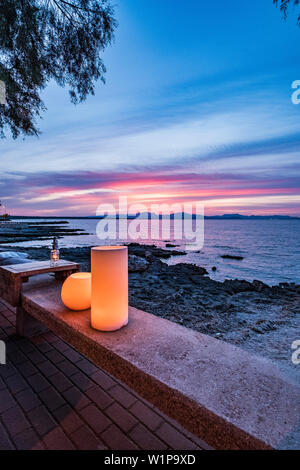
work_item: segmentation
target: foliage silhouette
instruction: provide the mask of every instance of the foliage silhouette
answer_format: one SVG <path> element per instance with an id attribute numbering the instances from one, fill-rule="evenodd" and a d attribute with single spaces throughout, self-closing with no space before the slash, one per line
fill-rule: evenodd
<path id="1" fill-rule="evenodd" d="M 13 137 L 39 134 L 35 119 L 46 109 L 40 97 L 41 92 L 53 78 L 60 86 L 69 88 L 71 101 L 75 104 L 82 102 L 89 94 L 93 94 L 96 81 L 101 79 L 104 83 L 105 67 L 101 57 L 102 52 L 112 41 L 116 25 L 113 8 L 108 0 L 0 0 L 0 81 L 5 82 L 6 94 L 6 104 L 0 104 L 0 136 L 4 138 L 6 129 L 10 129 Z"/>

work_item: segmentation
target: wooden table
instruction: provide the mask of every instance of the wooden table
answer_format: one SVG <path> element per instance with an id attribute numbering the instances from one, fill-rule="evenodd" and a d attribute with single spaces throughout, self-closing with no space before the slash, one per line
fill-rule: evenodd
<path id="1" fill-rule="evenodd" d="M 23 283 L 28 281 L 30 277 L 47 273 L 55 273 L 55 278 L 58 280 L 64 280 L 71 274 L 80 270 L 80 265 L 76 263 L 63 260 L 59 260 L 53 267 L 49 261 L 37 261 L 0 267 L 0 296 L 12 306 L 17 307 L 20 305 L 21 292 Z"/>

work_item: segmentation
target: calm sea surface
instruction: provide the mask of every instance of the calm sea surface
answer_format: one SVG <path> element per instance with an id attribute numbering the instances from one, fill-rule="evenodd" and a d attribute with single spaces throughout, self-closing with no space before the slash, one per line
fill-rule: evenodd
<path id="1" fill-rule="evenodd" d="M 293 282 L 300 283 L 300 220 L 204 220 L 204 245 L 200 253 L 189 251 L 187 255 L 172 257 L 167 263 L 172 264 L 180 262 L 191 263 L 205 267 L 209 272 L 211 278 L 218 280 L 237 278 L 251 281 L 257 279 L 270 284 L 276 284 L 280 282 Z M 64 219 L 69 221 L 68 228 L 83 229 L 90 235 L 74 236 L 68 236 L 59 241 L 60 247 L 73 247 L 106 244 L 112 244 L 112 241 L 99 241 L 96 234 L 96 228 L 98 221 L 94 219 Z M 165 248 L 165 242 L 160 240 L 139 239 L 139 243 L 149 243 Z M 14 244 L 21 246 L 42 246 L 49 245 L 49 242 L 35 241 L 34 242 L 18 243 Z M 239 261 L 220 257 L 225 254 L 242 256 L 243 260 Z M 184 245 L 179 241 L 175 241 L 178 250 L 184 249 Z M 210 271 L 213 266 L 218 269 L 214 272 Z"/>

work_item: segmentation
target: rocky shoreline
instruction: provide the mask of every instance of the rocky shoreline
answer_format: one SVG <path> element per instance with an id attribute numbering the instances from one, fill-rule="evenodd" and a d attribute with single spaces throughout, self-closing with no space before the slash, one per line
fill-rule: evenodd
<path id="1" fill-rule="evenodd" d="M 289 375 L 293 381 L 300 381 L 299 367 L 292 364 L 291 357 L 292 353 L 291 346 L 292 342 L 300 338 L 300 285 L 285 283 L 271 287 L 259 281 L 227 280 L 220 282 L 210 279 L 205 268 L 183 263 L 169 265 L 162 261 L 175 255 L 184 253 L 171 250 L 165 250 L 157 247 L 133 243 L 128 245 L 129 253 L 129 282 L 130 304 L 135 307 L 198 331 L 235 344 L 252 352 L 275 360 L 280 369 Z M 43 247 L 22 248 L 6 245 L 2 255 L 17 252 L 20 259 L 14 262 L 23 262 L 27 259 L 45 260 L 49 258 L 49 248 Z M 90 247 L 61 248 L 61 257 L 73 261 L 79 262 L 83 271 L 90 271 Z M 0 264 L 12 263 L 8 255 L 2 259 L 0 250 Z"/>
<path id="2" fill-rule="evenodd" d="M 11 221 L 9 222 L 0 222 L 0 244 L 8 244 L 18 242 L 25 242 L 35 240 L 50 240 L 54 237 L 61 238 L 67 236 L 78 236 L 87 234 L 84 230 L 76 229 L 71 229 L 67 227 L 68 221 L 52 221 L 42 222 L 44 221 L 26 222 Z"/>

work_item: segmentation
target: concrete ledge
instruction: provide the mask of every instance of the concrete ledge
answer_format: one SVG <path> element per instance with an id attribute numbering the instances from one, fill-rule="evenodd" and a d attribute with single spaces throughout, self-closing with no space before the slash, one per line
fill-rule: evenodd
<path id="1" fill-rule="evenodd" d="M 52 330 L 100 366 L 125 383 L 154 405 L 212 446 L 221 449 L 267 449 L 284 447 L 284 442 L 293 442 L 297 447 L 297 429 L 300 413 L 300 395 L 298 387 L 289 383 L 277 372 L 274 364 L 231 345 L 136 309 L 130 308 L 129 325 L 118 332 L 110 333 L 97 332 L 90 327 L 89 311 L 75 313 L 66 309 L 60 299 L 60 284 L 47 276 L 40 276 L 31 280 L 23 289 L 22 306 L 31 315 L 45 324 Z"/>

